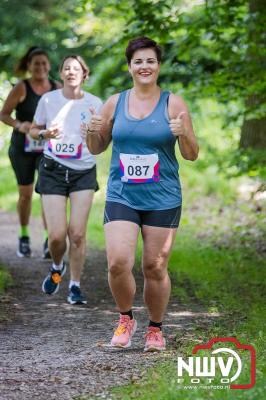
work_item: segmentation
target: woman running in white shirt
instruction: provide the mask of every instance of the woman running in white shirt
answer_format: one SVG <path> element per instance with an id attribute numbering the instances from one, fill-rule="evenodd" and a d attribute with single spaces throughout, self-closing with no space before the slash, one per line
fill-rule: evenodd
<path id="1" fill-rule="evenodd" d="M 102 104 L 100 99 L 89 93 L 84 92 L 81 88 L 82 84 L 88 75 L 89 70 L 83 59 L 76 55 L 66 56 L 60 67 L 60 75 L 63 82 L 63 88 L 44 95 L 38 105 L 30 133 L 34 139 L 45 139 L 44 157 L 40 164 L 39 173 L 38 190 L 40 191 L 47 221 L 49 241 L 49 248 L 53 262 L 49 272 L 42 285 L 42 290 L 47 294 L 54 294 L 58 291 L 60 282 L 66 270 L 66 264 L 63 259 L 67 246 L 66 238 L 69 237 L 69 256 L 70 278 L 68 301 L 71 305 L 87 303 L 80 290 L 80 279 L 85 259 L 86 241 L 86 227 L 94 193 L 98 187 L 96 177 L 96 159 L 88 150 L 83 132 L 83 126 L 89 122 L 91 117 L 90 109 L 99 110 Z M 67 200 L 68 196 L 70 201 L 70 212 L 69 223 L 67 219 Z"/>

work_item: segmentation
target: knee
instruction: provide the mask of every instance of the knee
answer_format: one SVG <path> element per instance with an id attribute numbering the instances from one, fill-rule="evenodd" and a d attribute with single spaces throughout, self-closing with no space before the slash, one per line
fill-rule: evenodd
<path id="1" fill-rule="evenodd" d="M 57 231 L 59 232 L 53 232 L 49 233 L 48 242 L 49 240 L 49 246 L 53 246 L 52 247 L 60 245 L 65 241 L 66 237 L 65 233 L 63 232 L 61 232 Z"/>
<path id="2" fill-rule="evenodd" d="M 164 280 L 167 275 L 168 277 L 167 265 L 166 263 L 152 262 L 148 262 L 150 263 L 145 263 L 143 267 L 143 272 L 144 276 L 146 279 L 150 279 L 158 281 Z"/>
<path id="3" fill-rule="evenodd" d="M 114 256 L 108 259 L 108 264 L 109 274 L 114 278 L 115 278 L 131 270 L 132 266 L 128 258 L 119 256 L 116 257 Z"/>
<path id="4" fill-rule="evenodd" d="M 83 234 L 83 232 L 78 231 L 70 229 L 68 233 L 70 242 L 73 245 L 78 248 L 82 246 L 84 244 L 85 240 L 85 234 Z"/>
<path id="5" fill-rule="evenodd" d="M 30 192 L 22 192 L 24 193 L 20 193 L 19 196 L 19 200 L 24 203 L 24 202 L 26 203 L 30 202 L 32 197 L 32 193 Z"/>

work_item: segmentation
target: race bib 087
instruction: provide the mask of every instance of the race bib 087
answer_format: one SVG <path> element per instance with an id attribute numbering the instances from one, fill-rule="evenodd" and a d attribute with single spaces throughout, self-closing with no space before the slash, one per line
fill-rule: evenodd
<path id="1" fill-rule="evenodd" d="M 150 183 L 159 181 L 159 159 L 158 154 L 141 155 L 129 154 L 120 153 L 120 171 L 121 181 L 123 182 L 135 184 L 140 183 Z"/>

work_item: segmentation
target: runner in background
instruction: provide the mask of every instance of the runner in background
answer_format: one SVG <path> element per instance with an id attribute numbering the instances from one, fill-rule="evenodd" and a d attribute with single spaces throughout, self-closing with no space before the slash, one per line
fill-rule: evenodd
<path id="1" fill-rule="evenodd" d="M 136 285 L 132 271 L 135 261 L 135 254 L 138 236 L 140 232 L 143 240 L 142 266 L 144 278 L 144 297 L 150 319 L 145 337 L 144 351 L 160 351 L 165 349 L 165 339 L 162 332 L 162 322 L 169 299 L 171 287 L 167 266 L 180 218 L 182 198 L 178 171 L 179 167 L 175 153 L 175 144 L 178 143 L 182 158 L 193 161 L 198 157 L 198 148 L 188 109 L 182 98 L 160 88 L 157 83 L 161 60 L 161 49 L 154 40 L 144 37 L 130 41 L 126 50 L 128 68 L 133 80 L 132 88 L 109 98 L 103 107 L 101 115 L 94 114 L 88 127 L 87 144 L 92 154 L 98 154 L 105 150 L 112 139 L 112 156 L 107 191 L 107 198 L 104 217 L 110 288 L 120 313 L 120 318 L 111 342 L 111 346 L 126 348 L 130 346 L 132 337 L 136 330 L 137 324 L 132 311 Z"/>
<path id="2" fill-rule="evenodd" d="M 69 256 L 70 276 L 68 300 L 69 304 L 82 304 L 87 302 L 80 289 L 80 281 L 86 253 L 86 230 L 89 213 L 95 191 L 98 187 L 96 177 L 96 159 L 88 150 L 84 134 L 84 127 L 89 123 L 91 116 L 89 109 L 94 108 L 98 113 L 102 104 L 100 99 L 82 90 L 82 84 L 89 74 L 89 70 L 83 59 L 76 55 L 66 56 L 60 67 L 60 75 L 63 82 L 63 88 L 44 95 L 38 105 L 31 130 L 31 136 L 36 140 L 40 139 L 45 141 L 44 156 L 40 163 L 39 173 L 38 188 L 42 196 L 43 205 L 47 221 L 49 249 L 52 257 L 53 263 L 47 276 L 43 281 L 42 290 L 48 295 L 54 294 L 58 291 L 60 282 L 66 270 L 66 264 L 63 258 L 67 248 L 67 236 L 69 240 Z M 70 211 L 69 222 L 67 218 L 67 203 L 68 197 L 70 202 Z"/>
<path id="3" fill-rule="evenodd" d="M 17 76 L 29 75 L 29 78 L 21 80 L 12 88 L 3 106 L 0 116 L 1 121 L 14 128 L 12 134 L 11 141 L 8 154 L 16 177 L 19 196 L 17 204 L 17 210 L 19 218 L 20 227 L 17 254 L 20 257 L 31 257 L 31 251 L 29 225 L 31 212 L 33 189 L 35 171 L 38 167 L 43 149 L 43 143 L 32 139 L 29 135 L 29 131 L 38 102 L 42 95 L 47 92 L 62 87 L 58 82 L 49 79 L 50 63 L 47 53 L 43 49 L 36 47 L 31 47 L 27 52 L 20 60 L 16 68 L 15 72 Z M 48 247 L 46 221 L 43 213 L 44 233 L 43 258 L 50 258 Z M 15 118 L 11 115 L 15 110 Z"/>

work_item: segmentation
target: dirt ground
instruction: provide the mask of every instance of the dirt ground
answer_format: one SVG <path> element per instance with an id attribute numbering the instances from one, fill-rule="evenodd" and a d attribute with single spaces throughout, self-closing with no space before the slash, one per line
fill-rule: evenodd
<path id="1" fill-rule="evenodd" d="M 168 348 L 164 354 L 143 354 L 144 334 L 147 323 L 147 314 L 142 302 L 142 278 L 140 273 L 135 273 L 138 284 L 134 313 L 139 325 L 131 349 L 118 351 L 108 347 L 114 327 L 114 322 L 118 317 L 108 286 L 105 252 L 89 249 L 82 281 L 83 291 L 87 298 L 89 304 L 81 306 L 67 304 L 68 272 L 65 276 L 59 291 L 55 296 L 48 296 L 42 293 L 41 284 L 48 271 L 49 263 L 41 259 L 42 233 L 40 220 L 31 220 L 31 230 L 33 257 L 29 259 L 21 259 L 16 256 L 17 236 L 17 215 L 0 211 L 0 262 L 8 268 L 14 280 L 14 284 L 0 300 L 0 400 L 43 400 L 52 399 L 67 400 L 86 395 L 90 398 L 111 398 L 109 391 L 111 387 L 126 384 L 139 379 L 149 367 L 168 358 L 175 359 L 178 353 L 174 336 L 193 337 L 193 327 L 197 324 L 207 324 L 215 315 L 209 315 L 198 307 L 191 309 L 180 305 L 176 299 L 171 299 L 165 319 L 164 327 Z"/>

